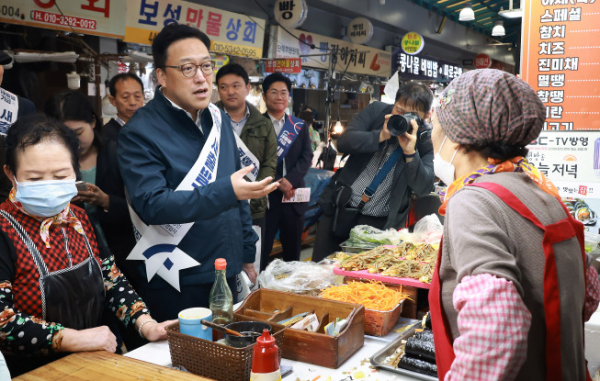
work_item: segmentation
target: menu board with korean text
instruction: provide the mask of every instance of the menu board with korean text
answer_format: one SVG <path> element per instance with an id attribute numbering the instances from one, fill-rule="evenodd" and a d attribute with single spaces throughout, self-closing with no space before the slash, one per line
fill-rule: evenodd
<path id="1" fill-rule="evenodd" d="M 211 40 L 210 50 L 213 52 L 261 59 L 264 36 L 265 20 L 258 18 L 221 10 L 203 5 L 179 0 L 168 0 L 164 1 L 152 0 L 127 0 L 127 21 L 124 41 L 129 42 L 151 45 L 154 38 L 164 26 L 170 23 L 184 24 L 195 27 L 206 33 Z"/>
<path id="2" fill-rule="evenodd" d="M 549 130 L 600 130 L 600 1 L 592 0 L 537 0 L 523 2 L 524 10 L 522 36 L 522 79 L 531 85 L 547 108 L 545 128 Z"/>

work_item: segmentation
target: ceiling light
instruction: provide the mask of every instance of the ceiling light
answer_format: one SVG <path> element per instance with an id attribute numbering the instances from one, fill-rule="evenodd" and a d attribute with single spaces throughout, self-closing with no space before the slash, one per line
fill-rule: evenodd
<path id="1" fill-rule="evenodd" d="M 493 27 L 491 35 L 495 37 L 505 36 L 505 29 L 503 25 L 503 21 L 496 21 L 495 24 L 495 26 Z"/>
<path id="2" fill-rule="evenodd" d="M 500 16 L 511 19 L 514 18 L 520 18 L 524 15 L 522 9 L 518 8 L 517 9 L 513 9 L 513 0 L 509 0 L 509 9 L 504 11 L 501 7 L 501 9 L 498 13 Z"/>
<path id="3" fill-rule="evenodd" d="M 472 4 L 473 3 L 469 2 L 465 5 L 467 6 L 461 10 L 459 14 L 459 21 L 471 21 L 475 20 L 475 17 L 474 12 L 472 8 Z"/>
<path id="4" fill-rule="evenodd" d="M 509 19 L 518 18 L 522 18 L 523 14 L 523 10 L 521 9 L 510 9 L 506 10 L 501 10 L 497 13 L 501 16 Z"/>

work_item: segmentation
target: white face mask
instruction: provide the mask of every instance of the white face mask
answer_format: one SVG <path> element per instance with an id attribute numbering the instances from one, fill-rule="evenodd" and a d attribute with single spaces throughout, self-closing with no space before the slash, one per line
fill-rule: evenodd
<path id="1" fill-rule="evenodd" d="M 458 147 L 452 157 L 450 163 L 441 158 L 440 153 L 444 143 L 447 137 L 445 136 L 440 147 L 433 160 L 434 168 L 434 172 L 437 177 L 448 186 L 454 181 L 455 171 L 455 167 L 452 162 L 458 151 Z"/>

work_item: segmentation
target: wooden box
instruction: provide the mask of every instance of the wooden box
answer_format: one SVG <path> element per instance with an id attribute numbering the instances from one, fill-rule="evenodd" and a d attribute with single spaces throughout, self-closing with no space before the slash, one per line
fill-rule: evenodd
<path id="1" fill-rule="evenodd" d="M 304 312 L 314 311 L 320 322 L 317 332 L 311 332 L 287 328 L 284 332 L 282 354 L 285 358 L 331 368 L 338 368 L 364 344 L 364 327 L 365 311 L 363 306 L 314 297 L 276 291 L 263 288 L 255 291 L 248 296 L 239 309 L 234 312 L 235 320 L 242 320 L 265 321 L 272 325 L 274 329 L 281 327 L 277 322 Z M 349 320 L 347 325 L 336 337 L 324 334 L 324 327 L 330 322 L 334 321 L 338 318 Z"/>
<path id="2" fill-rule="evenodd" d="M 377 310 L 365 309 L 365 334 L 376 336 L 384 336 L 388 334 L 397 323 L 404 303 L 407 299 L 403 299 L 396 307 L 389 311 L 379 311 Z"/>

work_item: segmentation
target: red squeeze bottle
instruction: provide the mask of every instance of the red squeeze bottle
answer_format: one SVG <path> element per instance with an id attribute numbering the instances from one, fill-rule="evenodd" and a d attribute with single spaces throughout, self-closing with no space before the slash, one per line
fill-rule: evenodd
<path id="1" fill-rule="evenodd" d="M 268 329 L 264 329 L 262 336 L 258 337 L 255 345 L 253 349 L 252 369 L 251 374 L 250 381 L 280 381 L 281 377 L 279 365 L 279 351 L 278 347 L 275 343 L 275 338 L 271 336 Z"/>

